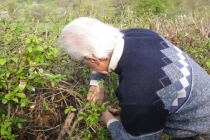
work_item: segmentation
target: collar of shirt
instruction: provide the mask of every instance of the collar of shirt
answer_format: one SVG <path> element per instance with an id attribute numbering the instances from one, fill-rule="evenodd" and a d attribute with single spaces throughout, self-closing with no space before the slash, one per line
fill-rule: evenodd
<path id="1" fill-rule="evenodd" d="M 123 52 L 124 46 L 124 39 L 121 39 L 117 45 L 115 47 L 113 51 L 113 52 L 108 68 L 108 72 L 111 72 L 115 70 L 117 66 L 119 59 L 120 59 Z"/>

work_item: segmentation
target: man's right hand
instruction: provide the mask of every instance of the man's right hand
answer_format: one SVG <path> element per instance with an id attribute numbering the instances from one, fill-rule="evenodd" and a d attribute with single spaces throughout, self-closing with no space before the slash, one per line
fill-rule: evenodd
<path id="1" fill-rule="evenodd" d="M 87 97 L 88 100 L 92 101 L 92 103 L 97 104 L 95 103 L 102 102 L 104 98 L 104 90 L 98 86 L 92 85 L 91 85 L 89 89 L 89 91 Z"/>

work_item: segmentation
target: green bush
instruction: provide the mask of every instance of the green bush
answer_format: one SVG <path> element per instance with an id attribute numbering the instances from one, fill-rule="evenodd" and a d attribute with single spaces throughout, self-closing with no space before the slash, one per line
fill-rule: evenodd
<path id="1" fill-rule="evenodd" d="M 11 132 L 11 127 L 13 124 L 17 124 L 18 128 L 21 128 L 21 124 L 24 120 L 14 115 L 13 109 L 20 107 L 21 108 L 28 106 L 31 102 L 29 101 L 27 97 L 31 92 L 35 92 L 36 87 L 46 86 L 49 82 L 52 87 L 61 79 L 61 74 L 54 74 L 49 70 L 47 68 L 48 66 L 53 65 L 53 61 L 58 54 L 58 49 L 51 45 L 55 44 L 53 39 L 40 33 L 39 29 L 44 32 L 43 28 L 40 27 L 39 23 L 35 23 L 33 19 L 29 18 L 30 19 L 0 19 L 0 29 L 1 27 L 0 42 L 1 46 L 0 50 L 1 54 L 0 59 L 0 99 L 3 105 L 3 110 L 1 110 L 1 117 L 0 121 L 1 127 L 1 137 L 3 138 L 14 139 L 14 136 Z"/>
<path id="2" fill-rule="evenodd" d="M 140 16 L 144 14 L 145 13 L 152 13 L 156 15 L 163 13 L 167 10 L 170 5 L 170 1 L 168 0 L 140 0 L 136 1 L 138 0 L 134 0 L 129 3 L 134 5 L 134 9 L 132 10 L 136 11 L 136 13 Z"/>

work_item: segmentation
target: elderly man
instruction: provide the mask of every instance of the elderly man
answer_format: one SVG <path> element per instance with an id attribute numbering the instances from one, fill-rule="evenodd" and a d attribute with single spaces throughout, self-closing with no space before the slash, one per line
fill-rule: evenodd
<path id="1" fill-rule="evenodd" d="M 97 85 L 100 80 L 105 78 L 106 73 L 114 72 L 119 75 L 119 85 L 116 91 L 116 95 L 119 101 L 119 105 L 121 109 L 120 116 L 121 120 L 119 122 L 108 110 L 102 114 L 102 119 L 107 125 L 114 140 L 158 140 L 163 131 L 175 139 L 209 139 L 210 129 L 210 76 L 194 61 L 185 53 L 155 32 L 145 29 L 138 29 L 136 28 L 119 31 L 115 28 L 105 24 L 96 19 L 85 17 L 75 19 L 75 20 L 65 26 L 61 33 L 60 40 L 61 44 L 68 54 L 74 58 L 79 62 L 82 62 L 96 72 L 91 75 L 90 90 L 96 89 L 95 93 L 89 92 L 88 99 L 96 102 L 103 99 L 103 92 Z"/>

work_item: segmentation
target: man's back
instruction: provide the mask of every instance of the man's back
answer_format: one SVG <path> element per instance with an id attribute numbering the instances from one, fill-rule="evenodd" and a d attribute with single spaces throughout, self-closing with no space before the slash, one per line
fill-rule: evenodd
<path id="1" fill-rule="evenodd" d="M 209 133 L 210 122 L 208 118 L 210 117 L 210 102 L 208 102 L 210 98 L 210 76 L 196 63 L 183 52 L 172 44 L 157 34 L 151 31 L 143 29 L 131 29 L 122 31 L 125 34 L 124 38 L 125 42 L 124 49 L 122 56 L 115 71 L 120 75 L 120 84 L 116 92 L 122 112 L 121 113 L 122 123 L 126 130 L 128 132 L 133 135 L 145 134 L 159 130 L 164 126 L 164 131 L 172 136 L 179 137 L 186 137 L 205 133 Z"/>

